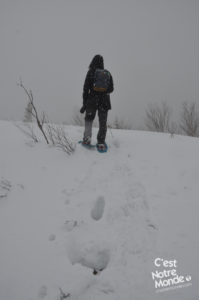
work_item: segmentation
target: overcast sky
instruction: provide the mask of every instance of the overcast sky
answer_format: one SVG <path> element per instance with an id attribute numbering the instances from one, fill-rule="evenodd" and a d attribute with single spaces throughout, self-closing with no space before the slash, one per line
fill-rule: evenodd
<path id="1" fill-rule="evenodd" d="M 115 90 L 111 97 L 112 107 L 110 119 L 116 115 L 131 120 L 134 125 L 143 123 L 145 109 L 148 103 L 166 101 L 175 108 L 184 100 L 199 102 L 199 0 L 80 0 L 0 0 L 0 41 L 1 45 L 0 56 L 0 119 L 7 119 L 18 120 L 23 118 L 26 101 L 23 91 L 16 85 L 21 77 L 24 85 L 33 91 L 35 103 L 39 110 L 44 110 L 54 122 L 62 122 L 70 119 L 75 109 L 80 108 L 82 103 L 82 88 L 89 63 L 95 54 L 100 54 L 104 56 L 105 67 L 111 71 L 114 80 Z"/>

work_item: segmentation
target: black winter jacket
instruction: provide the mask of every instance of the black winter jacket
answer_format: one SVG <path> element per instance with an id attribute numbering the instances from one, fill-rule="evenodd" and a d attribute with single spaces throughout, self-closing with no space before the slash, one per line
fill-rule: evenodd
<path id="1" fill-rule="evenodd" d="M 95 109 L 110 110 L 111 108 L 110 96 L 109 94 L 113 92 L 114 89 L 112 76 L 111 76 L 109 89 L 105 92 L 107 93 L 98 92 L 94 91 L 93 88 L 94 77 L 95 71 L 97 68 L 104 69 L 103 57 L 99 55 L 96 55 L 93 59 L 89 67 L 86 77 L 83 89 L 83 105 L 86 109 L 87 110 L 97 110 Z"/>

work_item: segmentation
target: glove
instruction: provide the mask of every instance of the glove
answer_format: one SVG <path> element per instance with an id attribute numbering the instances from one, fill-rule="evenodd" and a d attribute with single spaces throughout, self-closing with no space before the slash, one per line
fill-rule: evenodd
<path id="1" fill-rule="evenodd" d="M 84 104 L 80 110 L 80 114 L 81 112 L 83 115 L 84 111 L 85 113 L 86 107 L 85 108 Z"/>

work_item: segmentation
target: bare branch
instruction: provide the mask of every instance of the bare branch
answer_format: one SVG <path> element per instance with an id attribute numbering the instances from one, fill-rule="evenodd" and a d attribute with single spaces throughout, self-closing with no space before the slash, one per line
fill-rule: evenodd
<path id="1" fill-rule="evenodd" d="M 199 114 L 197 110 L 196 109 L 196 104 L 194 103 L 189 104 L 186 102 L 184 102 L 183 105 L 183 109 L 181 115 L 181 119 L 180 128 L 189 136 L 199 136 Z"/>
<path id="2" fill-rule="evenodd" d="M 153 131 L 164 132 L 169 132 L 170 130 L 170 123 L 171 111 L 169 107 L 166 103 L 167 102 L 162 102 L 160 107 L 156 104 L 151 104 L 149 105 L 147 110 L 146 111 L 146 118 L 145 123 L 148 129 Z"/>
<path id="3" fill-rule="evenodd" d="M 41 118 L 39 118 L 36 106 L 35 105 L 33 99 L 34 101 L 32 90 L 28 91 L 23 84 L 21 80 L 20 81 L 19 86 L 23 89 L 28 98 L 28 113 L 31 113 L 32 116 L 36 122 L 45 139 L 45 140 L 48 145 L 50 140 L 51 144 L 62 150 L 68 154 L 71 154 L 75 149 L 75 145 L 69 139 L 66 135 L 65 131 L 63 126 L 55 125 L 50 124 L 50 122 L 47 123 L 47 118 L 44 112 L 42 114 Z M 18 128 L 22 131 L 28 136 L 32 138 L 35 142 L 39 142 L 35 134 L 34 133 L 33 129 L 30 125 L 30 124 L 26 127 L 28 128 L 27 132 L 24 128 L 21 128 L 18 124 Z"/>
<path id="4" fill-rule="evenodd" d="M 49 123 L 46 126 L 48 134 L 48 137 L 52 144 L 58 148 L 69 154 L 73 153 L 75 150 L 75 145 L 69 139 L 66 135 L 65 131 L 64 126 L 60 125 L 53 125 Z"/>
<path id="5" fill-rule="evenodd" d="M 31 90 L 28 91 L 23 84 L 22 80 L 21 79 L 18 85 L 24 90 L 24 91 L 28 98 L 28 100 L 32 108 L 31 113 L 32 111 L 32 115 L 36 121 L 38 126 L 42 133 L 44 137 L 47 144 L 49 144 L 49 142 L 47 138 L 46 134 L 43 127 L 45 118 L 45 114 L 43 112 L 43 115 L 41 121 L 40 118 L 39 118 L 37 110 L 34 104 L 33 98 L 33 94 Z"/>

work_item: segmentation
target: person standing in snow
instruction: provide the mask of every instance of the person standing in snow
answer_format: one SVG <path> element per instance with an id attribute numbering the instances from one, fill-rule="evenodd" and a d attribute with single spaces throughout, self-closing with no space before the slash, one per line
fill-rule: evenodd
<path id="1" fill-rule="evenodd" d="M 113 80 L 111 74 L 106 70 L 104 70 L 104 63 L 102 55 L 95 55 L 90 64 L 89 69 L 87 73 L 83 88 L 83 105 L 79 112 L 83 113 L 86 112 L 85 117 L 85 127 L 83 141 L 82 143 L 88 145 L 91 143 L 92 129 L 92 124 L 98 110 L 99 126 L 99 130 L 97 136 L 97 146 L 101 149 L 105 148 L 105 141 L 107 129 L 107 122 L 108 112 L 111 108 L 110 96 L 109 94 L 113 92 L 114 89 L 113 84 Z M 102 73 L 102 69 L 109 74 L 108 85 L 106 89 L 99 89 L 95 88 L 95 83 L 97 75 L 95 74 Z"/>

